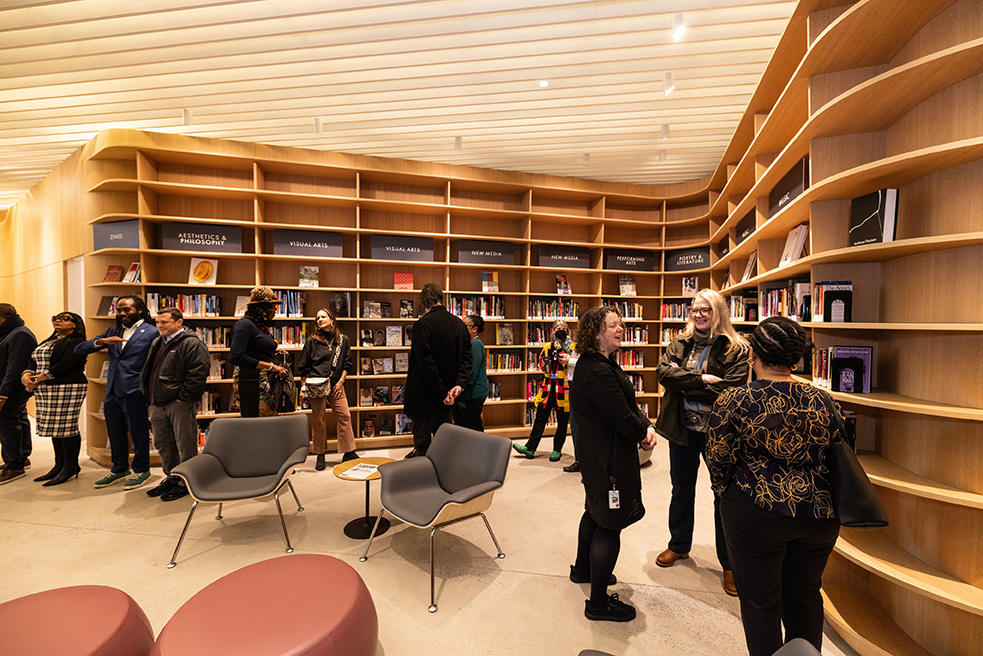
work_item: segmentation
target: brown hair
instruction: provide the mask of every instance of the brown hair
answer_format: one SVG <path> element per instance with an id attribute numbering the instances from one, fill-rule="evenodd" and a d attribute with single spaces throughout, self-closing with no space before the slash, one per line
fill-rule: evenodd
<path id="1" fill-rule="evenodd" d="M 605 327 L 607 314 L 614 313 L 618 318 L 619 322 L 624 326 L 623 318 L 618 310 L 611 306 L 601 306 L 590 308 L 580 315 L 578 321 L 578 337 L 575 349 L 578 354 L 596 353 L 600 352 L 598 337 Z"/>

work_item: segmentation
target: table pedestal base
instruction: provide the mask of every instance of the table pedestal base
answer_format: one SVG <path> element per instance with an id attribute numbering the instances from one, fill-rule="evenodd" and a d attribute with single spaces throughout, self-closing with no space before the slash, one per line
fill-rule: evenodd
<path id="1" fill-rule="evenodd" d="M 351 520 L 344 528 L 344 534 L 353 539 L 365 540 L 371 536 L 372 532 L 377 516 L 368 516 Z M 377 536 L 384 534 L 390 527 L 389 519 L 383 518 L 380 521 L 378 530 L 376 533 Z"/>

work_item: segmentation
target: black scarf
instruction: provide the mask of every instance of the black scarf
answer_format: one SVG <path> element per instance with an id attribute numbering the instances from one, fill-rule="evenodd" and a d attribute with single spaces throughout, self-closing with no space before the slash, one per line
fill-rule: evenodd
<path id="1" fill-rule="evenodd" d="M 16 328 L 24 326 L 26 322 L 16 313 L 0 325 L 0 341 L 4 338 L 12 331 Z"/>

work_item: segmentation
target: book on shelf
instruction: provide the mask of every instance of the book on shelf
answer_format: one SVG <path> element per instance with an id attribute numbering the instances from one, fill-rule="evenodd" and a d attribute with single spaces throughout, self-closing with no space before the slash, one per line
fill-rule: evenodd
<path id="1" fill-rule="evenodd" d="M 318 282 L 319 278 L 319 267 L 311 265 L 299 265 L 299 277 L 298 286 L 315 288 L 319 286 Z"/>
<path id="2" fill-rule="evenodd" d="M 399 405 L 403 404 L 404 392 L 404 385 L 400 384 L 396 384 L 391 386 L 391 403 L 395 405 Z"/>
<path id="3" fill-rule="evenodd" d="M 360 357 L 360 373 L 363 375 L 370 375 L 373 373 L 372 358 L 370 357 Z"/>
<path id="4" fill-rule="evenodd" d="M 371 372 L 376 375 L 381 375 L 385 373 L 384 368 L 384 358 L 380 357 L 372 358 L 373 371 Z"/>
<path id="5" fill-rule="evenodd" d="M 382 357 L 383 370 L 383 374 L 390 374 L 394 373 L 394 357 Z"/>
<path id="6" fill-rule="evenodd" d="M 375 435 L 375 415 L 370 415 L 369 417 L 362 420 L 362 437 L 371 437 Z"/>
<path id="7" fill-rule="evenodd" d="M 403 329 L 403 346 L 411 346 L 412 340 L 412 336 L 413 324 L 406 324 Z"/>
<path id="8" fill-rule="evenodd" d="M 103 283 L 110 283 L 119 282 L 122 280 L 123 272 L 123 267 L 119 265 L 109 265 L 104 276 Z"/>
<path id="9" fill-rule="evenodd" d="M 399 318 L 413 318 L 414 312 L 414 301 L 410 299 L 400 299 L 400 309 Z"/>
<path id="10" fill-rule="evenodd" d="M 514 328 L 512 323 L 496 323 L 496 341 L 497 345 L 510 346 L 514 344 Z"/>
<path id="11" fill-rule="evenodd" d="M 633 274 L 618 274 L 619 295 L 624 296 L 637 296 L 635 280 Z"/>
<path id="12" fill-rule="evenodd" d="M 399 373 L 404 373 L 408 371 L 408 358 L 409 354 L 406 352 L 399 352 L 394 354 L 394 372 Z"/>
<path id="13" fill-rule="evenodd" d="M 102 296 L 97 313 L 100 316 L 115 316 L 116 312 L 116 303 L 119 297 L 113 296 Z"/>
<path id="14" fill-rule="evenodd" d="M 835 391 L 853 393 L 871 393 L 871 379 L 872 347 L 857 347 L 833 346 L 830 361 L 830 377 L 831 389 Z"/>
<path id="15" fill-rule="evenodd" d="M 567 275 L 563 274 L 555 274 L 556 282 L 557 294 L 572 294 L 572 292 Z"/>
<path id="16" fill-rule="evenodd" d="M 236 297 L 236 303 L 234 312 L 233 316 L 237 317 L 241 317 L 245 315 L 250 298 L 250 296 L 245 296 L 241 295 Z"/>
<path id="17" fill-rule="evenodd" d="M 379 301 L 379 307 L 381 318 L 391 318 L 391 303 L 387 301 Z"/>
<path id="18" fill-rule="evenodd" d="M 382 328 L 377 328 L 374 332 L 374 337 L 373 346 L 386 346 L 386 331 Z"/>
<path id="19" fill-rule="evenodd" d="M 815 306 L 815 310 L 813 320 L 817 322 L 852 322 L 852 281 L 822 281 L 815 285 L 813 298 Z"/>
<path id="20" fill-rule="evenodd" d="M 393 434 L 393 418 L 389 416 L 383 416 L 379 418 L 379 427 L 378 432 L 380 436 L 385 436 Z"/>
<path id="21" fill-rule="evenodd" d="M 123 279 L 123 282 L 128 283 L 136 283 L 140 282 L 141 265 L 139 261 L 131 263 Z"/>
<path id="22" fill-rule="evenodd" d="M 399 290 L 414 290 L 414 274 L 411 272 L 394 272 L 394 289 Z"/>
<path id="23" fill-rule="evenodd" d="M 408 415 L 404 413 L 397 413 L 395 416 L 395 430 L 397 435 L 410 434 L 413 432 L 412 421 Z"/>
<path id="24" fill-rule="evenodd" d="M 885 243 L 895 241 L 899 193 L 899 189 L 883 189 L 855 198 L 851 201 L 849 239 L 849 246 L 856 246 L 871 243 Z"/>
<path id="25" fill-rule="evenodd" d="M 348 318 L 350 305 L 350 292 L 334 291 L 330 291 L 328 299 L 328 308 L 336 318 Z"/>
<path id="26" fill-rule="evenodd" d="M 213 285 L 217 283 L 218 259 L 196 258 L 191 258 L 188 284 L 196 284 Z"/>
<path id="27" fill-rule="evenodd" d="M 210 380 L 217 380 L 223 378 L 223 361 L 219 355 L 215 354 L 210 354 L 209 372 L 207 378 Z"/>
<path id="28" fill-rule="evenodd" d="M 497 271 L 482 271 L 482 292 L 500 292 L 498 273 Z"/>
<path id="29" fill-rule="evenodd" d="M 395 347 L 402 346 L 402 327 L 398 325 L 390 325 L 386 327 L 386 346 Z"/>
<path id="30" fill-rule="evenodd" d="M 698 277 L 693 276 L 682 277 L 682 296 L 695 296 L 698 290 Z"/>
<path id="31" fill-rule="evenodd" d="M 359 399 L 359 407 L 373 407 L 373 398 L 374 394 L 372 388 L 360 388 Z"/>
<path id="32" fill-rule="evenodd" d="M 805 246 L 809 228 L 808 224 L 803 223 L 789 232 L 779 264 L 780 267 L 791 263 L 799 259 L 802 255 Z"/>
<path id="33" fill-rule="evenodd" d="M 361 335 L 360 342 L 362 347 L 369 347 L 374 346 L 374 334 L 372 329 L 361 329 Z"/>
<path id="34" fill-rule="evenodd" d="M 740 282 L 745 282 L 754 276 L 756 272 L 757 254 L 757 250 L 755 250 L 750 255 Z"/>
<path id="35" fill-rule="evenodd" d="M 108 359 L 103 362 L 100 373 L 99 380 L 104 382 L 108 381 L 109 363 Z"/>
<path id="36" fill-rule="evenodd" d="M 384 406 L 389 404 L 390 392 L 389 387 L 385 385 L 379 385 L 374 388 L 373 401 L 374 406 Z"/>
<path id="37" fill-rule="evenodd" d="M 367 301 L 363 301 L 363 309 L 362 318 L 382 318 L 382 306 L 381 302 L 375 301 Z"/>

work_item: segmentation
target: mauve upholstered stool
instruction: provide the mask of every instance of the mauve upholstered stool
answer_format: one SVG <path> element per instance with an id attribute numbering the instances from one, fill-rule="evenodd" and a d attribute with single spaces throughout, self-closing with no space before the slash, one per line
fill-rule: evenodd
<path id="1" fill-rule="evenodd" d="M 316 656 L 371 656 L 375 654 L 378 640 L 378 621 L 375 607 L 367 587 L 353 568 L 339 559 L 322 555 L 295 554 L 263 561 L 237 570 L 207 586 L 182 605 L 162 630 L 151 653 L 155 656 Z"/>
<path id="2" fill-rule="evenodd" d="M 112 587 L 87 585 L 61 588 L 33 594 L 0 604 L 0 651 L 6 656 L 50 655 L 67 656 L 147 656 L 153 647 L 154 639 L 150 622 L 140 606 L 126 593 Z"/>

